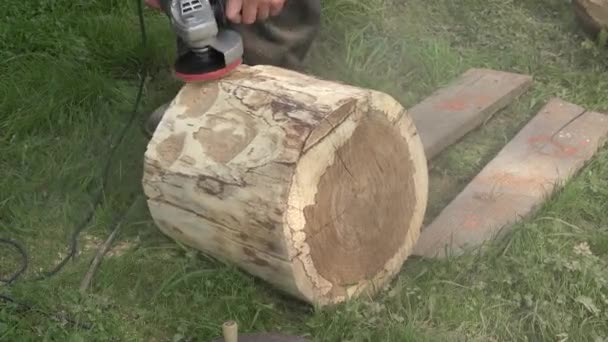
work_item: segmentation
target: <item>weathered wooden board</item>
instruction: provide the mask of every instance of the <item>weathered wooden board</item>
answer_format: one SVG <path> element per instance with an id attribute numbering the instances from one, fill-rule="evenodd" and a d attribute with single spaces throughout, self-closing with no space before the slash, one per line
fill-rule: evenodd
<path id="1" fill-rule="evenodd" d="M 414 121 L 424 146 L 427 159 L 431 159 L 447 147 L 456 142 L 469 132 L 477 127 L 495 113 L 510 104 L 513 100 L 527 91 L 532 83 L 532 76 L 487 69 L 469 69 L 449 85 L 439 90 L 432 95 L 408 110 Z"/>
<path id="2" fill-rule="evenodd" d="M 552 192 L 562 185 L 587 162 L 604 142 L 608 134 L 608 115 L 588 111 L 578 106 L 555 98 L 550 101 L 503 149 L 439 215 L 430 225 L 423 229 L 414 251 L 414 255 L 429 257 L 443 257 L 447 255 L 459 255 L 468 248 L 480 246 L 484 242 L 501 235 L 518 220 L 534 212 Z"/>

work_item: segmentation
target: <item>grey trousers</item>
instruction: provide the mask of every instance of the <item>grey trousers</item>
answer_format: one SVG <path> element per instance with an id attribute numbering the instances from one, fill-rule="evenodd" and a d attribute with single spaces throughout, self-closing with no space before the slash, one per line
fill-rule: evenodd
<path id="1" fill-rule="evenodd" d="M 321 11 L 320 0 L 286 0 L 283 10 L 278 16 L 269 18 L 268 20 L 250 25 L 237 25 L 232 27 L 242 35 L 244 46 L 244 63 L 249 65 L 264 64 L 277 66 L 292 69 L 300 69 L 319 30 Z"/>

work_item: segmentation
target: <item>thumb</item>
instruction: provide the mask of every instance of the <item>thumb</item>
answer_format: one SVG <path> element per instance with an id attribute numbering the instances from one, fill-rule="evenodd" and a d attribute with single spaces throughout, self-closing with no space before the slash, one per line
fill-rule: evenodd
<path id="1" fill-rule="evenodd" d="M 240 23 L 241 21 L 241 12 L 243 4 L 243 0 L 229 0 L 227 1 L 226 10 L 226 18 L 235 23 Z"/>

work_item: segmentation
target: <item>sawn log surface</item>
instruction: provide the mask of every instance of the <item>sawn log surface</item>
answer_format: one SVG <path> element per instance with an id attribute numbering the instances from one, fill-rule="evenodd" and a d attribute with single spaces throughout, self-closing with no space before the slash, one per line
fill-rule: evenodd
<path id="1" fill-rule="evenodd" d="M 160 229 L 169 236 L 208 254 L 234 263 L 251 274 L 302 300 L 319 305 L 336 303 L 364 294 L 374 294 L 390 281 L 410 254 L 418 237 L 427 202 L 428 178 L 425 154 L 421 141 L 407 111 L 391 97 L 385 94 L 325 80 L 270 66 L 242 66 L 229 76 L 214 82 L 187 84 L 179 93 L 169 107 L 148 146 L 145 156 L 143 184 L 151 215 Z"/>

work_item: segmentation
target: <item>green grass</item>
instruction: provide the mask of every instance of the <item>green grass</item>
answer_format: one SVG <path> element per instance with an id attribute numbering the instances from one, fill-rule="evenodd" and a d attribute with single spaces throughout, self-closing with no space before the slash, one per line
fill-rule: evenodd
<path id="1" fill-rule="evenodd" d="M 142 156 L 147 144 L 136 124 L 118 149 L 103 204 L 80 239 L 80 255 L 55 277 L 39 282 L 21 282 L 0 291 L 32 305 L 37 312 L 0 302 L 0 340 L 131 341 L 206 341 L 219 335 L 222 321 L 237 318 L 243 331 L 281 331 L 305 334 L 317 341 L 607 341 L 608 337 L 608 151 L 604 150 L 535 216 L 524 221 L 505 240 L 492 243 L 484 255 L 473 254 L 445 261 L 409 260 L 389 291 L 372 301 L 360 301 L 318 311 L 284 297 L 259 280 L 177 244 L 158 233 L 142 203 L 129 216 L 115 247 L 116 254 L 105 258 L 89 296 L 81 298 L 77 289 L 97 244 L 106 237 L 119 213 L 129 206 L 130 194 L 140 192 Z M 4 3 L 0 35 L 0 150 L 0 237 L 14 237 L 26 243 L 31 259 L 27 279 L 54 265 L 66 251 L 66 244 L 73 226 L 90 206 L 89 192 L 98 188 L 108 144 L 129 118 L 140 77 L 137 70 L 144 61 L 153 67 L 145 85 L 140 122 L 151 109 L 173 97 L 180 85 L 171 79 L 168 68 L 173 58 L 173 38 L 164 17 L 146 11 L 149 46 L 141 48 L 134 1 L 51 1 L 33 0 Z M 547 0 L 380 1 L 324 0 L 324 25 L 309 62 L 310 73 L 387 92 L 409 107 L 468 68 L 485 67 L 532 74 L 535 79 L 534 89 L 433 161 L 428 219 L 437 214 L 548 99 L 556 95 L 592 110 L 608 111 L 608 54 L 582 37 L 567 1 Z M 3 245 L 0 250 L 0 276 L 6 276 L 18 264 L 14 253 Z M 77 328 L 65 318 L 93 324 L 92 329 Z"/>

